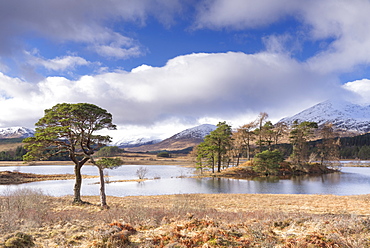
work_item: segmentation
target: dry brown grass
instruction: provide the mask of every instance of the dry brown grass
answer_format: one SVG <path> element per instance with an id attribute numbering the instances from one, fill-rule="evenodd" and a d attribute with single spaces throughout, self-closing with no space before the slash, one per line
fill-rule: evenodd
<path id="1" fill-rule="evenodd" d="M 6 185 L 11 184 L 19 184 L 32 182 L 50 180 L 62 180 L 75 179 L 75 175 L 71 174 L 41 174 L 27 173 L 23 173 L 15 171 L 11 172 L 12 171 L 0 171 L 0 184 Z M 99 176 L 83 175 L 81 176 L 84 178 L 96 178 Z"/>
<path id="2" fill-rule="evenodd" d="M 370 247 L 370 212 L 369 205 L 370 195 L 348 196 L 318 195 L 290 195 L 218 194 L 212 195 L 202 194 L 188 195 L 111 197 L 107 199 L 110 209 L 100 210 L 98 196 L 84 196 L 83 200 L 89 201 L 92 205 L 71 206 L 72 197 L 49 197 L 42 194 L 26 190 L 17 192 L 8 192 L 0 198 L 0 238 L 0 247 L 10 237 L 11 233 L 22 232 L 32 236 L 37 247 L 166 247 L 226 247 Z"/>
<path id="3" fill-rule="evenodd" d="M 16 161 L 0 161 L 0 166 L 25 166 L 42 165 L 73 165 L 73 162 L 69 161 L 36 161 L 32 162 Z"/>

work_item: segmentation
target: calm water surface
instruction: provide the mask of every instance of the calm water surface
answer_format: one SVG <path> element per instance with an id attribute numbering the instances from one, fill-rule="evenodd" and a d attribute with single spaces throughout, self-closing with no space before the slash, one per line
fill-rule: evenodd
<path id="1" fill-rule="evenodd" d="M 342 167 L 342 173 L 334 173 L 325 175 L 310 177 L 306 176 L 289 179 L 274 179 L 243 180 L 219 178 L 204 178 L 200 179 L 190 178 L 181 178 L 179 177 L 192 175 L 194 169 L 180 166 L 170 166 L 152 165 L 148 166 L 136 165 L 126 165 L 117 169 L 111 170 L 106 170 L 110 176 L 110 180 L 137 179 L 136 171 L 141 167 L 148 169 L 146 177 L 152 180 L 139 183 L 137 182 L 118 182 L 106 184 L 106 191 L 107 195 L 116 196 L 177 194 L 188 193 L 261 193 L 284 194 L 328 194 L 341 195 L 370 194 L 370 168 L 358 167 Z M 74 180 L 60 180 L 58 181 L 47 181 L 30 183 L 18 185 L 0 185 L 0 193 L 4 191 L 23 187 L 41 189 L 46 193 L 54 196 L 73 195 Z M 8 170 L 12 171 L 17 170 L 21 172 L 28 172 L 40 174 L 64 174 L 68 173 L 73 174 L 73 166 L 21 166 L 19 167 L 0 167 L 0 171 Z M 98 177 L 93 179 L 84 179 L 82 187 L 81 195 L 99 195 Z M 98 175 L 97 168 L 92 166 L 85 166 L 81 169 L 83 174 L 92 175 Z"/>

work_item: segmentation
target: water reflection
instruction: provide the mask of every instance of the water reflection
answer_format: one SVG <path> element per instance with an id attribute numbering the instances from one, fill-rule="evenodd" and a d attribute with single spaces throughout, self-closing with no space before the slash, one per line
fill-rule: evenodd
<path id="1" fill-rule="evenodd" d="M 190 176 L 193 172 L 192 168 L 177 166 L 162 166 L 147 166 L 148 172 L 147 177 L 153 180 L 141 182 L 114 182 L 106 184 L 106 194 L 114 196 L 143 195 L 177 194 L 186 193 L 261 193 L 284 194 L 333 194 L 337 195 L 370 194 L 370 168 L 350 167 L 343 167 L 342 172 L 316 176 L 300 176 L 289 179 L 281 179 L 272 177 L 250 180 L 219 178 L 177 178 L 183 176 Z M 6 189 L 13 189 L 21 187 L 40 188 L 46 193 L 56 196 L 69 195 L 73 195 L 73 188 L 74 180 L 64 180 L 60 181 L 49 181 L 37 182 L 19 185 L 12 185 L 8 186 L 0 185 L 0 192 Z M 67 173 L 73 173 L 73 166 L 25 166 L 23 167 L 0 167 L 0 170 L 12 170 L 17 169 L 22 172 L 29 172 L 42 174 Z M 137 165 L 121 166 L 116 170 L 109 170 L 110 181 L 133 179 L 137 179 L 136 170 L 142 166 Z M 98 177 L 92 179 L 83 179 L 81 195 L 99 195 Z M 90 175 L 97 175 L 97 171 L 95 167 L 91 166 L 84 166 L 82 173 Z"/>

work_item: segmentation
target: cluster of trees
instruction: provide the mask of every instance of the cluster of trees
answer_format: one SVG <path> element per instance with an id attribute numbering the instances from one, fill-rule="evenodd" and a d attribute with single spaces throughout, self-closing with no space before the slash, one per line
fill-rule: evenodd
<path id="1" fill-rule="evenodd" d="M 119 155 L 123 153 L 124 151 L 124 149 L 120 148 L 117 146 L 105 146 L 101 148 L 96 152 L 93 154 L 97 157 L 110 157 Z"/>
<path id="2" fill-rule="evenodd" d="M 232 137 L 231 139 L 232 133 L 231 126 L 224 122 L 220 122 L 217 126 L 216 130 L 212 131 L 210 134 L 205 137 L 204 142 L 200 143 L 194 150 L 200 169 L 202 170 L 204 166 L 203 161 L 205 162 L 207 166 L 211 167 L 213 174 L 215 171 L 215 167 L 217 164 L 217 172 L 220 172 L 222 164 L 229 163 L 229 158 L 228 153 L 231 149 L 232 143 Z"/>
<path id="3" fill-rule="evenodd" d="M 6 151 L 1 151 L 0 154 L 0 161 L 22 161 L 23 157 L 27 152 L 25 148 L 22 146 L 16 146 L 18 147 L 14 150 Z"/>
<path id="4" fill-rule="evenodd" d="M 159 152 L 157 155 L 157 157 L 162 158 L 170 158 L 171 156 L 171 154 L 170 153 L 166 151 L 161 151 L 163 152 Z"/>
<path id="5" fill-rule="evenodd" d="M 292 165 L 297 171 L 306 166 L 309 161 L 316 161 L 323 165 L 328 165 L 328 163 L 339 159 L 339 145 L 336 133 L 332 125 L 328 124 L 319 129 L 317 123 L 313 122 L 295 122 L 290 127 L 283 123 L 278 123 L 274 125 L 269 121 L 267 113 L 261 113 L 256 120 L 242 126 L 233 131 L 230 125 L 225 122 L 220 122 L 215 130 L 205 137 L 204 142 L 195 147 L 192 154 L 196 159 L 197 165 L 201 171 L 206 168 L 210 168 L 212 172 L 220 172 L 222 168 L 226 168 L 232 165 L 238 166 L 242 157 L 247 160 L 254 159 L 254 167 L 255 171 L 266 174 L 272 174 L 277 171 L 280 162 L 289 157 Z M 309 141 L 314 137 L 322 137 L 322 142 L 318 145 L 313 153 L 309 146 Z M 284 142 L 289 144 L 288 148 L 279 144 Z"/>

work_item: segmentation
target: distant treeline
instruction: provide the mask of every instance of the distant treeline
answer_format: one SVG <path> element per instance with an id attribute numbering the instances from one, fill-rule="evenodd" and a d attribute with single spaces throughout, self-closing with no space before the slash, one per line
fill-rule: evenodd
<path id="1" fill-rule="evenodd" d="M 15 150 L 5 151 L 1 151 L 0 154 L 0 161 L 22 161 L 23 159 L 23 155 L 26 154 L 27 151 L 22 147 L 24 146 L 18 146 Z"/>
<path id="2" fill-rule="evenodd" d="M 340 154 L 340 159 L 355 159 L 370 160 L 370 133 L 366 134 L 352 137 L 344 137 L 340 138 L 340 146 L 339 150 Z M 23 161 L 22 156 L 27 152 L 21 144 L 15 150 L 5 151 L 0 151 L 0 161 Z M 292 146 L 289 144 L 281 144 L 274 148 L 281 148 L 278 150 L 282 150 L 285 156 L 289 156 L 292 151 Z M 22 138 L 18 138 L 14 139 L 0 139 L 0 144 L 13 144 L 22 142 Z M 309 146 L 310 152 L 316 152 L 318 146 L 323 140 L 317 140 L 309 142 Z M 61 161 L 69 160 L 69 159 L 66 153 L 65 156 L 53 157 L 48 160 Z M 169 151 L 169 153 L 189 153 L 192 148 L 188 148 L 180 151 Z"/>
<path id="3" fill-rule="evenodd" d="M 370 160 L 370 133 L 365 134 L 351 137 L 345 137 L 339 138 L 339 153 L 340 159 L 353 159 Z M 284 143 L 285 144 L 272 145 L 272 149 L 277 149 L 281 151 L 285 157 L 289 157 L 292 153 L 293 149 L 292 145 Z M 318 146 L 322 143 L 322 139 L 309 142 L 308 148 L 310 153 L 318 153 Z M 252 154 L 256 153 L 258 149 L 256 148 L 251 150 Z"/>
<path id="4" fill-rule="evenodd" d="M 366 160 L 370 159 L 370 133 L 366 134 L 352 137 L 344 137 L 340 139 L 340 155 L 342 159 L 359 159 Z"/>
<path id="5" fill-rule="evenodd" d="M 26 148 L 25 150 L 22 144 L 23 138 L 11 138 L 9 139 L 0 139 L 0 144 L 3 145 L 18 144 L 19 142 L 19 146 L 16 147 L 16 149 L 3 151 L 0 152 L 0 161 L 22 161 L 24 156 L 27 152 Z M 52 161 L 65 161 L 69 160 L 67 154 L 63 154 L 63 155 L 57 157 L 53 157 L 48 160 Z"/>
<path id="6" fill-rule="evenodd" d="M 353 159 L 370 160 L 370 133 L 366 134 L 352 137 L 345 137 L 339 138 L 339 153 L 340 159 Z M 288 144 L 280 144 L 273 147 L 283 151 L 284 156 L 288 157 L 292 151 L 292 145 Z M 318 145 L 322 143 L 322 139 L 309 142 L 309 147 L 310 153 L 316 153 L 318 149 Z"/>
<path id="7" fill-rule="evenodd" d="M 18 146 L 15 150 L 1 151 L 0 154 L 0 161 L 22 161 L 23 159 L 23 154 L 24 156 L 27 152 L 27 150 L 25 150 L 23 146 Z M 55 156 L 49 159 L 49 161 L 68 161 L 69 159 L 69 158 L 66 153 L 65 156 Z"/>
<path id="8" fill-rule="evenodd" d="M 352 137 L 343 137 L 339 139 L 339 151 L 340 159 L 353 159 L 370 160 L 370 133 L 365 134 Z M 309 142 L 310 152 L 314 152 L 317 150 L 318 144 L 322 143 L 322 140 L 318 140 L 314 141 Z"/>

